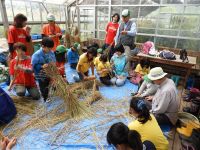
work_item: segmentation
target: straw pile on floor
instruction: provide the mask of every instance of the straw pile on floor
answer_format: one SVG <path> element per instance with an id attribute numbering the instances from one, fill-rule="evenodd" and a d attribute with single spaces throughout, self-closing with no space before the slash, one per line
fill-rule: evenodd
<path id="1" fill-rule="evenodd" d="M 63 77 L 59 75 L 57 68 L 54 66 L 49 65 L 49 67 L 45 69 L 45 73 L 51 77 L 52 81 L 50 85 L 50 89 L 52 89 L 49 94 L 52 101 L 56 101 L 56 99 L 63 99 L 62 103 L 50 110 L 43 104 L 42 104 L 37 101 L 30 100 L 29 98 L 22 97 L 12 96 L 18 112 L 17 117 L 11 123 L 7 125 L 3 131 L 7 136 L 11 137 L 16 136 L 14 137 L 19 137 L 23 135 L 27 130 L 35 129 L 39 129 L 48 131 L 48 127 L 49 128 L 58 123 L 63 122 L 72 118 L 75 120 L 83 118 L 87 118 L 93 116 L 89 106 L 95 101 L 101 99 L 101 95 L 93 86 L 93 84 L 96 88 L 96 81 L 87 81 L 79 83 L 72 85 L 68 85 L 68 84 Z M 28 118 L 26 121 L 22 121 L 22 118 L 28 114 Z M 6 134 L 5 130 L 10 130 Z M 83 101 L 78 100 L 82 97 Z"/>

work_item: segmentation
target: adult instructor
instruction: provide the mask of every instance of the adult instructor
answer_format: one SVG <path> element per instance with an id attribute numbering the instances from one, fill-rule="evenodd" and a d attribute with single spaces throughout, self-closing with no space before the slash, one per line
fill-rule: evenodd
<path id="1" fill-rule="evenodd" d="M 125 50 L 125 55 L 127 56 L 128 60 L 127 68 L 129 71 L 130 65 L 130 61 L 129 63 L 130 57 L 130 50 L 134 49 L 135 48 L 134 41 L 137 30 L 136 32 L 136 23 L 130 20 L 130 11 L 127 9 L 126 9 L 122 11 L 122 22 L 119 27 L 117 31 L 117 33 L 115 38 L 115 42 L 116 46 L 118 44 L 122 44 L 124 46 Z"/>
<path id="2" fill-rule="evenodd" d="M 48 24 L 44 25 L 42 29 L 42 37 L 49 37 L 53 40 L 54 44 L 54 47 L 51 49 L 54 51 L 56 51 L 56 48 L 59 44 L 60 46 L 60 40 L 62 37 L 61 29 L 60 28 L 55 22 L 55 16 L 53 14 L 49 13 L 47 16 L 47 18 Z"/>

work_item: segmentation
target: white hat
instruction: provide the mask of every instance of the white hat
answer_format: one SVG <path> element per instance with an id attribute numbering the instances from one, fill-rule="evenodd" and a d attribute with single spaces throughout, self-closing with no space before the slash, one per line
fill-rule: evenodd
<path id="1" fill-rule="evenodd" d="M 151 69 L 149 75 L 148 73 L 148 78 L 153 81 L 156 80 L 158 80 L 166 76 L 168 74 L 166 73 L 165 73 L 161 67 L 156 67 Z"/>
<path id="2" fill-rule="evenodd" d="M 47 16 L 47 20 L 50 21 L 55 21 L 55 16 L 52 14 L 50 12 Z"/>
<path id="3" fill-rule="evenodd" d="M 130 11 L 128 9 L 124 9 L 122 12 L 122 16 L 125 17 L 130 16 Z"/>

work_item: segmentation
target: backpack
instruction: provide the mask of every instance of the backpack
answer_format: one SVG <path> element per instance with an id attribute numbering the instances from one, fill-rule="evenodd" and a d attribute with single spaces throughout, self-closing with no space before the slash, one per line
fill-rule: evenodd
<path id="1" fill-rule="evenodd" d="M 187 56 L 187 52 L 186 49 L 181 49 L 179 55 L 180 53 L 180 59 L 184 62 L 188 63 L 189 61 Z"/>
<path id="2" fill-rule="evenodd" d="M 149 52 L 152 46 L 154 45 L 153 42 L 149 41 L 148 41 L 143 44 L 142 45 L 142 53 L 147 54 L 149 54 Z"/>
<path id="3" fill-rule="evenodd" d="M 168 50 L 164 50 L 160 52 L 159 57 L 166 59 L 172 60 L 176 60 L 176 55 L 172 52 Z"/>
<path id="4" fill-rule="evenodd" d="M 8 94 L 0 87 L 0 124 L 8 123 L 14 118 L 17 113 L 16 108 L 12 100 Z"/>

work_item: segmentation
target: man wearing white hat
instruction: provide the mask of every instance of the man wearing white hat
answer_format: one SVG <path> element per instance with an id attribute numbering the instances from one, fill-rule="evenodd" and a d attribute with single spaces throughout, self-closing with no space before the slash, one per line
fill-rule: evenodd
<path id="1" fill-rule="evenodd" d="M 122 21 L 123 21 L 120 25 L 117 31 L 117 33 L 115 37 L 115 45 L 120 44 L 122 44 L 124 46 L 125 50 L 125 54 L 127 55 L 128 59 L 130 59 L 130 51 L 135 48 L 134 41 L 137 30 L 136 32 L 136 23 L 130 20 L 130 11 L 127 9 L 126 9 L 122 11 Z M 127 66 L 129 67 L 127 68 L 128 70 L 130 66 L 130 62 Z"/>
<path id="2" fill-rule="evenodd" d="M 54 51 L 56 51 L 56 48 L 59 44 L 60 46 L 60 40 L 62 36 L 61 30 L 59 26 L 55 23 L 55 16 L 53 14 L 49 13 L 47 16 L 47 18 L 48 24 L 44 25 L 42 29 L 42 37 L 49 37 L 53 40 L 54 44 L 54 47 L 51 49 Z"/>
<path id="3" fill-rule="evenodd" d="M 155 84 L 159 85 L 159 87 L 156 93 L 153 97 L 148 97 L 147 100 L 152 100 L 152 107 L 151 111 L 155 116 L 159 124 L 159 125 L 166 124 L 170 125 L 172 126 L 176 124 L 177 119 L 177 115 L 179 103 L 177 97 L 177 92 L 176 87 L 174 83 L 171 79 L 169 79 L 166 77 L 167 73 L 165 73 L 161 67 L 156 67 L 151 69 L 149 75 L 148 73 L 148 78 L 154 82 Z"/>

